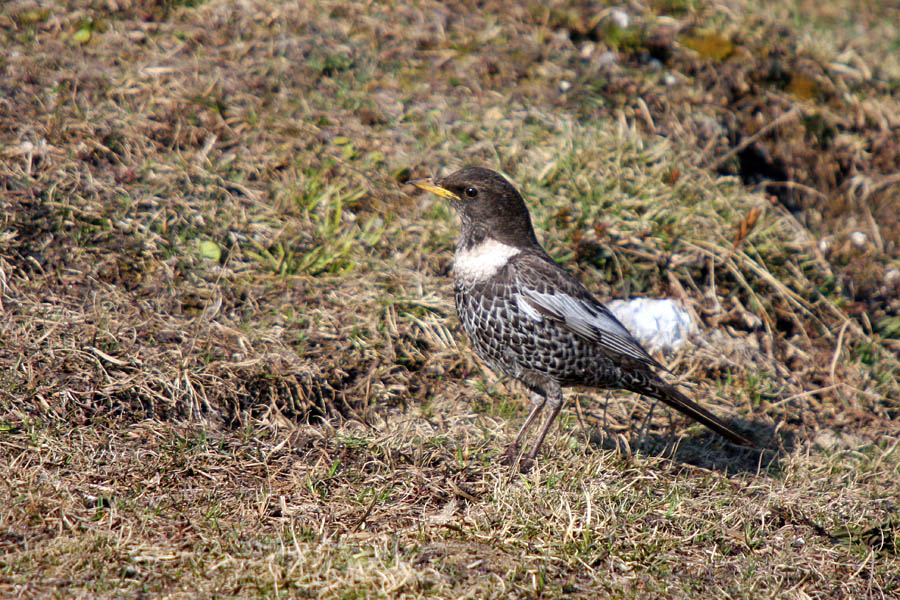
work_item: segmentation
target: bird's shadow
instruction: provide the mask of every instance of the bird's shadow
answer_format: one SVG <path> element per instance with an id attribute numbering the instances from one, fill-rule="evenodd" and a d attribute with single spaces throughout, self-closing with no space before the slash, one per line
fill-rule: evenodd
<path id="1" fill-rule="evenodd" d="M 735 475 L 750 474 L 776 477 L 781 473 L 783 458 L 791 452 L 795 444 L 795 435 L 770 423 L 749 419 L 730 419 L 743 432 L 753 431 L 751 439 L 756 445 L 752 448 L 734 444 L 707 430 L 701 429 L 695 434 L 687 436 L 673 426 L 648 432 L 646 423 L 618 433 L 610 431 L 603 423 L 585 423 L 579 418 L 580 435 L 594 447 L 620 452 L 627 456 L 636 454 L 668 459 L 676 463 L 695 466 L 703 469 Z M 691 431 L 700 429 L 695 426 Z"/>

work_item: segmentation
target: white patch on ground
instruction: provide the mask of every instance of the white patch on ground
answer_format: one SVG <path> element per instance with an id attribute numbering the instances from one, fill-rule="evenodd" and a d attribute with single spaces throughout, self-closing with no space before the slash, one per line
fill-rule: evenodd
<path id="1" fill-rule="evenodd" d="M 637 298 L 627 301 L 615 300 L 606 304 L 609 309 L 631 332 L 637 340 L 651 351 L 673 352 L 683 346 L 691 335 L 698 333 L 699 329 L 689 313 L 674 300 L 666 299 Z"/>
<path id="2" fill-rule="evenodd" d="M 483 281 L 491 277 L 506 265 L 510 258 L 518 254 L 520 250 L 492 239 L 487 239 L 473 248 L 456 251 L 453 268 L 456 276 L 471 281 Z"/>

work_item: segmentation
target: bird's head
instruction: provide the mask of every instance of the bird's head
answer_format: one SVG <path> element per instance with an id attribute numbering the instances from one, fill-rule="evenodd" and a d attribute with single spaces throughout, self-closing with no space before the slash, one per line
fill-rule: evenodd
<path id="1" fill-rule="evenodd" d="M 522 197 L 513 185 L 498 173 L 488 169 L 476 167 L 467 167 L 438 180 L 419 180 L 411 182 L 418 187 L 448 199 L 460 215 L 463 226 L 463 235 L 482 239 L 491 238 L 512 246 L 521 247 L 537 243 L 531 223 L 529 212 Z"/>

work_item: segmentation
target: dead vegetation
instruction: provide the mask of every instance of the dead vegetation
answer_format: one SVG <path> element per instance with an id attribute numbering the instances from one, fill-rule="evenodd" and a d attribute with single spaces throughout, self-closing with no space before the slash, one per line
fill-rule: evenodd
<path id="1" fill-rule="evenodd" d="M 900 593 L 898 558 L 900 245 L 898 233 L 897 11 L 844 1 L 837 8 L 799 1 L 783 7 L 667 2 L 601 8 L 589 3 L 363 5 L 350 3 L 84 2 L 49 7 L 25 0 L 0 7 L 0 209 L 0 457 L 6 485 L 0 488 L 0 591 L 9 596 L 298 597 L 744 597 L 883 598 Z M 469 354 L 453 314 L 448 271 L 455 225 L 449 208 L 402 185 L 410 175 L 449 171 L 466 163 L 502 169 L 524 190 L 547 248 L 602 297 L 665 295 L 681 298 L 702 324 L 704 336 L 667 362 L 702 402 L 754 432 L 765 451 L 744 452 L 628 394 L 575 394 L 533 475 L 512 477 L 494 461 L 525 415 L 521 391 L 497 380 Z"/>

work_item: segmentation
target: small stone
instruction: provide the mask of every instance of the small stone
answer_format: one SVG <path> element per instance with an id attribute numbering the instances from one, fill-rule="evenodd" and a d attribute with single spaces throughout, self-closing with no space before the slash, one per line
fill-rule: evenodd
<path id="1" fill-rule="evenodd" d="M 603 68 L 607 68 L 613 66 L 618 62 L 618 58 L 615 52 L 611 51 L 606 51 L 601 53 L 596 57 L 595 62 L 597 66 Z"/>
<path id="2" fill-rule="evenodd" d="M 620 9 L 615 9 L 610 12 L 609 18 L 614 24 L 620 28 L 624 29 L 628 27 L 630 23 L 630 18 L 626 12 Z"/>
<path id="3" fill-rule="evenodd" d="M 493 123 L 498 121 L 502 119 L 504 115 L 503 111 L 498 107 L 495 106 L 488 109 L 484 112 L 484 121 L 489 123 Z"/>
<path id="4" fill-rule="evenodd" d="M 889 286 L 893 286 L 900 283 L 900 269 L 892 268 L 887 270 L 884 276 L 885 283 Z"/>
<path id="5" fill-rule="evenodd" d="M 853 245 L 859 248 L 861 248 L 865 246 L 867 242 L 867 235 L 863 232 L 859 231 L 855 231 L 850 234 L 850 240 Z"/>
<path id="6" fill-rule="evenodd" d="M 560 80 L 559 85 L 559 90 L 561 93 L 565 93 L 569 91 L 571 89 L 572 85 L 568 80 Z"/>
<path id="7" fill-rule="evenodd" d="M 589 61 L 592 57 L 595 51 L 596 46 L 593 42 L 587 42 L 583 44 L 579 52 L 580 58 L 585 61 Z"/>

